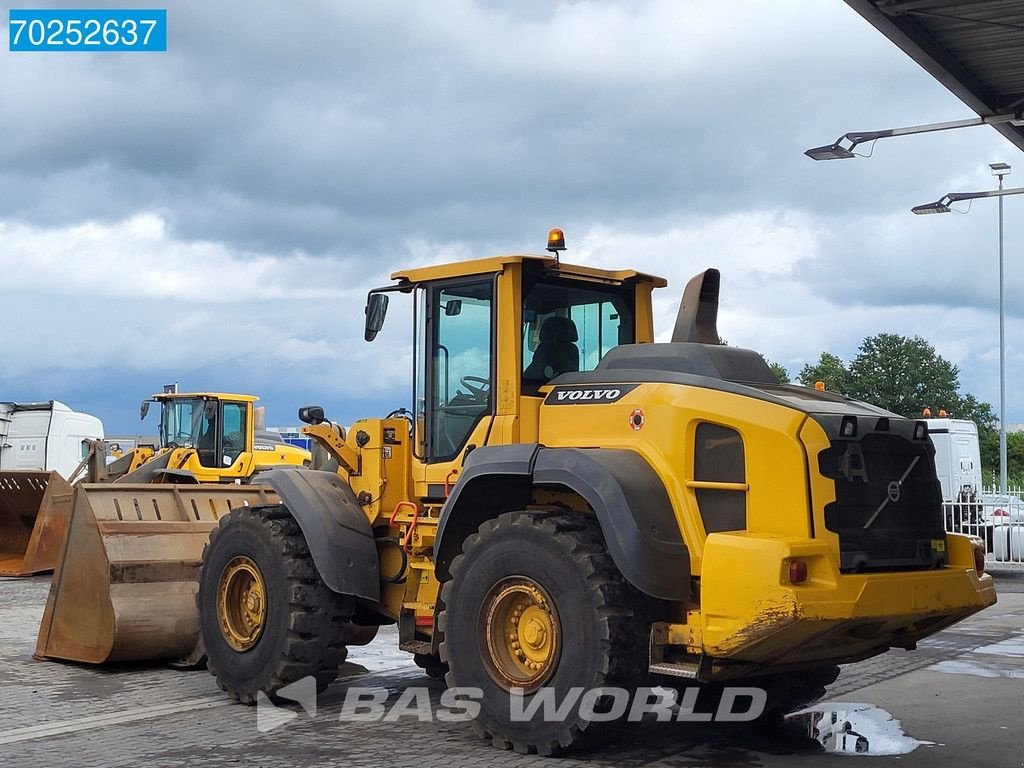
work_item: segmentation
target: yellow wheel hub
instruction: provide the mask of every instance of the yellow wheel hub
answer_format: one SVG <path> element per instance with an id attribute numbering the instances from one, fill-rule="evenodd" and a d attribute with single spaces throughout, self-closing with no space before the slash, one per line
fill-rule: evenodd
<path id="1" fill-rule="evenodd" d="M 244 652 L 253 647 L 262 633 L 266 619 L 266 587 L 261 573 L 255 562 L 243 555 L 232 559 L 222 571 L 218 588 L 217 612 L 220 629 L 226 641 L 235 651 Z"/>
<path id="2" fill-rule="evenodd" d="M 557 614 L 548 596 L 538 584 L 524 577 L 513 577 L 499 582 L 490 592 L 484 602 L 481 613 L 483 637 L 486 641 L 485 665 L 493 679 L 506 688 L 519 687 L 529 692 L 538 688 L 551 676 L 557 664 L 560 647 L 560 628 Z"/>

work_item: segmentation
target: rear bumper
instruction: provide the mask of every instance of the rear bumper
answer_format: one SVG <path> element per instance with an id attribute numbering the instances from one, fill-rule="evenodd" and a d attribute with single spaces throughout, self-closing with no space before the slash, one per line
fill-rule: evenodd
<path id="1" fill-rule="evenodd" d="M 948 538 L 950 565 L 936 570 L 877 573 L 841 574 L 827 543 L 814 540 L 795 540 L 741 534 L 711 534 L 703 557 L 701 587 L 702 642 L 704 654 L 713 660 L 711 677 L 722 678 L 768 667 L 776 669 L 848 662 L 879 654 L 893 647 L 912 648 L 916 642 L 979 611 L 997 601 L 991 576 L 975 572 L 972 538 L 951 534 Z M 800 559 L 808 563 L 809 579 L 799 586 L 788 582 L 789 560 Z"/>

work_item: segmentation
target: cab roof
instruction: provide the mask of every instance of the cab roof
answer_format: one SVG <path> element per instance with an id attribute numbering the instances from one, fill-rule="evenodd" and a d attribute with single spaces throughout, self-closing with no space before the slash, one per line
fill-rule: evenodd
<path id="1" fill-rule="evenodd" d="M 501 255 L 496 256 L 402 270 L 392 273 L 392 279 L 413 284 L 435 280 L 502 272 L 506 265 L 514 264 L 533 263 L 541 264 L 555 273 L 567 276 L 600 280 L 620 284 L 628 282 L 647 282 L 656 287 L 665 287 L 668 283 L 664 278 L 631 270 L 607 270 L 594 267 L 561 263 L 550 257 L 534 255 Z"/>
<path id="2" fill-rule="evenodd" d="M 181 393 L 161 393 L 155 394 L 150 398 L 157 401 L 177 399 L 204 398 L 222 400 L 254 402 L 260 399 L 258 396 L 243 394 L 222 393 L 210 392 L 185 392 Z"/>

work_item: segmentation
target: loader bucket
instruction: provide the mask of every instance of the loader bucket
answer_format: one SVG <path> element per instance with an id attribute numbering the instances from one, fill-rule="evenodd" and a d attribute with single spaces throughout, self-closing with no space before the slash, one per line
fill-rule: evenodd
<path id="1" fill-rule="evenodd" d="M 67 539 L 52 580 L 34 655 L 38 658 L 101 664 L 107 662 L 186 658 L 194 655 L 199 639 L 197 606 L 198 570 L 205 545 L 219 518 L 235 507 L 280 503 L 271 488 L 256 485 L 82 484 L 77 486 Z"/>
<path id="2" fill-rule="evenodd" d="M 18 470 L 0 471 L 0 576 L 22 576 L 52 571 L 55 567 L 66 532 L 73 498 L 72 488 L 60 474 L 50 471 Z"/>

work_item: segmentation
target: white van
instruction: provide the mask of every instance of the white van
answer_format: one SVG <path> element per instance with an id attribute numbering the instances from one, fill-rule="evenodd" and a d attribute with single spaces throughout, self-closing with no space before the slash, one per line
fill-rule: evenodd
<path id="1" fill-rule="evenodd" d="M 90 440 L 103 440 L 104 434 L 102 423 L 96 417 L 75 411 L 57 400 L 37 403 L 0 402 L 0 470 L 55 470 L 67 479 L 88 453 Z"/>
<path id="2" fill-rule="evenodd" d="M 928 431 L 936 450 L 935 462 L 938 478 L 942 488 L 943 500 L 947 502 L 967 502 L 976 500 L 982 492 L 982 477 L 980 451 L 977 426 L 974 422 L 968 420 L 947 418 L 924 419 L 928 425 Z"/>

